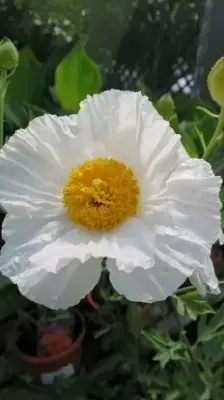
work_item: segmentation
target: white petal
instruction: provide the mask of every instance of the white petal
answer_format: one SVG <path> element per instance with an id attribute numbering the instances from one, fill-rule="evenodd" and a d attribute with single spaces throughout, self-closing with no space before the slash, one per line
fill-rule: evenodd
<path id="1" fill-rule="evenodd" d="M 101 156 L 112 157 L 126 163 L 135 170 L 136 175 L 142 175 L 142 171 L 150 165 L 153 157 L 153 171 L 157 170 L 156 163 L 158 158 L 166 157 L 169 161 L 171 169 L 174 166 L 177 158 L 179 157 L 177 149 L 182 149 L 182 156 L 186 153 L 181 145 L 179 136 L 174 134 L 168 123 L 160 116 L 146 96 L 134 92 L 114 90 L 102 92 L 100 95 L 88 96 L 86 100 L 81 103 L 81 109 L 77 117 L 77 124 L 83 132 L 91 132 L 92 136 L 92 146 L 96 148 L 96 156 L 100 152 Z M 160 169 L 157 174 L 162 174 Z M 167 174 L 167 168 L 163 173 Z"/>
<path id="2" fill-rule="evenodd" d="M 223 245 L 224 243 L 224 235 L 222 231 L 220 231 L 220 233 L 218 237 L 218 238 L 220 245 Z"/>
<path id="3" fill-rule="evenodd" d="M 83 143 L 84 139 L 78 134 L 78 129 L 76 125 L 76 117 L 58 117 L 51 115 L 46 115 L 32 120 L 26 129 L 17 131 L 9 140 L 5 145 L 0 153 L 0 200 L 2 205 L 6 210 L 19 216 L 28 216 L 36 214 L 42 216 L 53 216 L 58 215 L 64 212 L 64 208 L 61 201 L 61 190 L 67 176 L 71 168 L 85 159 L 84 148 Z"/>
<path id="4" fill-rule="evenodd" d="M 57 239 L 59 235 L 63 235 L 64 231 L 71 229 L 70 223 L 62 217 L 56 220 L 52 219 L 47 220 L 43 219 L 27 218 L 28 219 L 20 218 L 16 218 L 10 215 L 6 215 L 3 225 L 3 237 L 6 242 L 1 250 L 0 265 L 0 272 L 10 278 L 23 272 L 25 268 L 27 268 L 29 257 L 33 254 L 42 250 L 43 248 Z"/>
<path id="5" fill-rule="evenodd" d="M 90 259 L 90 260 L 83 264 L 73 261 L 71 262 L 64 268 L 56 274 L 51 273 L 41 268 L 31 269 L 25 271 L 19 276 L 13 278 L 13 282 L 17 284 L 22 294 L 31 300 L 52 309 L 66 309 L 79 303 L 82 298 L 83 298 L 92 290 L 99 280 L 101 272 L 101 265 L 99 260 Z"/>
<path id="6" fill-rule="evenodd" d="M 56 273 L 65 266 L 75 257 L 81 263 L 86 262 L 90 257 L 99 258 L 107 257 L 115 258 L 117 264 L 120 269 L 131 270 L 137 266 L 141 265 L 145 269 L 150 268 L 154 262 L 154 241 L 155 237 L 146 225 L 136 218 L 132 218 L 117 229 L 110 233 L 90 233 L 86 230 L 78 229 L 71 229 L 61 236 L 56 240 L 45 247 L 40 251 L 32 255 L 29 259 L 29 264 L 36 267 L 43 268 L 51 272 Z"/>
<path id="7" fill-rule="evenodd" d="M 200 268 L 204 262 L 204 257 L 209 257 L 212 246 L 216 241 L 220 231 L 220 207 L 219 192 L 222 179 L 213 175 L 210 165 L 203 160 L 189 159 L 179 164 L 179 165 L 166 182 L 165 188 L 159 192 L 157 196 L 149 198 L 141 217 L 150 226 L 152 226 L 156 233 L 156 244 L 157 250 L 170 248 L 180 261 L 181 253 L 183 256 L 183 264 Z"/>
<path id="8" fill-rule="evenodd" d="M 209 257 L 210 253 L 209 249 L 195 242 L 191 242 L 187 237 L 183 238 L 175 236 L 169 236 L 164 244 L 159 243 L 155 251 L 155 265 L 145 271 L 140 265 L 130 272 L 119 270 L 115 264 L 114 260 L 109 259 L 107 263 L 110 274 L 110 279 L 112 284 L 117 291 L 128 299 L 133 301 L 152 302 L 164 300 L 171 295 L 184 283 L 189 277 L 199 290 L 203 293 L 203 289 L 209 287 L 211 292 L 218 293 L 218 281 L 215 275 L 211 261 Z"/>
<path id="9" fill-rule="evenodd" d="M 220 292 L 219 286 L 219 282 L 215 274 L 214 268 L 211 260 L 210 257 L 206 257 L 205 260 L 204 264 L 204 268 L 196 269 L 193 273 L 190 279 L 191 283 L 198 289 L 199 293 L 203 296 L 205 296 L 207 291 L 214 294 L 219 294 Z"/>
<path id="10" fill-rule="evenodd" d="M 135 269 L 131 272 L 120 271 L 117 267 L 114 260 L 107 260 L 107 264 L 110 274 L 110 280 L 115 289 L 119 293 L 125 296 L 129 300 L 137 302 L 141 302 L 150 303 L 164 300 L 168 297 L 173 294 L 176 289 L 186 280 L 186 276 L 176 265 L 169 267 L 166 261 L 161 260 L 155 264 L 155 266 L 147 270 L 145 270 L 140 267 Z"/>

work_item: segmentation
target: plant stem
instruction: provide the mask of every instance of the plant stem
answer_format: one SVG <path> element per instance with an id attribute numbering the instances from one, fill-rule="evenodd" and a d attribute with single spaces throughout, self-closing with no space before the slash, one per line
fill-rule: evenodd
<path id="1" fill-rule="evenodd" d="M 168 299 L 168 300 L 172 310 L 179 329 L 179 333 L 182 340 L 185 344 L 186 346 L 193 364 L 198 375 L 200 378 L 201 372 L 199 368 L 197 360 L 192 349 L 192 347 L 187 338 L 182 327 L 179 316 L 178 312 L 177 312 L 175 304 L 173 299 L 171 298 Z"/>
<path id="2" fill-rule="evenodd" d="M 134 343 L 135 350 L 135 354 L 134 367 L 136 379 L 138 379 L 140 375 L 140 361 L 139 350 L 140 348 L 139 343 L 139 339 L 140 333 L 138 333 L 135 339 L 135 345 Z"/>
<path id="3" fill-rule="evenodd" d="M 5 96 L 7 84 L 7 72 L 6 70 L 2 70 L 1 72 L 0 79 L 0 150 L 4 144 L 4 108 Z"/>
<path id="4" fill-rule="evenodd" d="M 193 292 L 198 289 L 196 288 L 195 287 L 191 285 L 192 286 L 187 286 L 177 289 L 175 293 L 174 293 L 175 295 L 189 293 L 189 292 Z M 219 280 L 219 286 L 224 286 L 224 280 Z"/>
<path id="5" fill-rule="evenodd" d="M 206 161 L 207 160 L 211 157 L 213 150 L 221 139 L 222 139 L 222 130 L 224 127 L 224 107 L 221 107 L 221 108 L 217 125 L 214 133 L 203 155 L 203 157 Z"/>

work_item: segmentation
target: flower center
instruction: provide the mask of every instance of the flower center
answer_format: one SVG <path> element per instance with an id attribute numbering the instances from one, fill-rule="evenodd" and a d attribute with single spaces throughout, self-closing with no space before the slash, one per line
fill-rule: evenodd
<path id="1" fill-rule="evenodd" d="M 139 190 L 137 182 L 131 169 L 123 163 L 111 158 L 96 158 L 83 163 L 76 168 L 72 169 L 68 177 L 63 190 L 62 200 L 66 208 L 68 217 L 75 223 L 82 225 L 89 229 L 100 230 L 110 230 L 117 226 L 127 218 L 136 215 L 138 206 Z"/>

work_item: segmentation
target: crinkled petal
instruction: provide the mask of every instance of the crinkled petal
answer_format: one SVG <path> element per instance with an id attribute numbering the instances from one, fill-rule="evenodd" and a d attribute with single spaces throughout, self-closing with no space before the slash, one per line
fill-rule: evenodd
<path id="1" fill-rule="evenodd" d="M 54 216 L 62 214 L 64 210 L 61 200 L 61 191 L 65 181 L 72 167 L 86 159 L 84 140 L 79 134 L 79 131 L 76 125 L 76 116 L 66 117 L 57 117 L 53 115 L 44 115 L 33 120 L 26 129 L 22 129 L 16 132 L 7 142 L 0 153 L 0 200 L 3 207 L 8 212 L 13 213 L 18 216 Z"/>
<path id="2" fill-rule="evenodd" d="M 207 287 L 213 293 L 219 293 L 218 282 L 211 261 L 209 257 L 210 253 L 209 248 L 200 245 L 196 242 L 192 242 L 186 237 L 169 236 L 169 240 L 158 246 L 155 251 L 155 264 L 150 268 L 146 270 L 141 269 L 141 265 L 130 272 L 119 270 L 112 259 L 108 260 L 107 264 L 110 272 L 110 279 L 112 284 L 117 291 L 131 301 L 152 302 L 164 300 L 171 295 L 184 283 L 188 277 L 203 295 Z"/>
<path id="3" fill-rule="evenodd" d="M 13 215 L 7 214 L 3 223 L 3 236 L 5 243 L 1 250 L 0 265 L 0 272 L 7 277 L 11 278 L 23 272 L 25 268 L 30 267 L 28 260 L 34 254 L 41 251 L 45 247 L 56 240 L 61 235 L 68 231 L 73 225 L 63 217 L 56 219 L 49 219 L 47 220 L 42 218 L 38 219 L 32 218 L 15 218 Z"/>
<path id="4" fill-rule="evenodd" d="M 57 273 L 74 258 L 78 259 L 82 264 L 92 257 L 97 258 L 107 257 L 116 259 L 116 262 L 119 269 L 131 270 L 139 265 L 146 269 L 151 267 L 154 262 L 154 241 L 155 237 L 148 227 L 142 223 L 139 219 L 133 218 L 123 224 L 117 229 L 110 233 L 98 233 L 88 232 L 87 230 L 74 228 L 69 230 L 52 243 L 43 248 L 41 251 L 37 252 L 29 257 L 29 264 L 33 267 L 41 267 L 53 273 Z"/>
<path id="5" fill-rule="evenodd" d="M 157 182 L 167 177 L 174 168 L 179 159 L 185 159 L 187 156 L 185 150 L 181 144 L 179 135 L 175 135 L 168 123 L 158 113 L 146 96 L 144 96 L 140 93 L 125 91 L 111 90 L 103 92 L 99 95 L 89 96 L 81 104 L 81 108 L 77 118 L 77 124 L 82 132 L 91 132 L 92 138 L 92 142 L 91 146 L 95 149 L 94 155 L 99 156 L 112 157 L 125 163 L 133 169 L 137 177 L 141 179 L 142 192 L 146 189 L 143 175 L 147 174 L 154 178 L 147 187 L 147 193 L 157 189 Z"/>
<path id="6" fill-rule="evenodd" d="M 137 302 L 141 302 L 150 303 L 164 300 L 168 297 L 173 294 L 176 289 L 185 281 L 189 272 L 188 270 L 183 268 L 174 260 L 171 266 L 167 263 L 166 254 L 164 254 L 164 259 L 161 258 L 156 260 L 155 266 L 149 269 L 145 270 L 140 266 L 129 272 L 119 270 L 116 265 L 115 261 L 111 259 L 106 262 L 110 273 L 110 280 L 113 286 L 118 293 L 125 296 L 129 300 Z M 171 257 L 169 261 L 172 261 Z"/>
<path id="7" fill-rule="evenodd" d="M 190 278 L 191 283 L 198 289 L 199 293 L 203 296 L 205 296 L 207 291 L 213 294 L 218 294 L 220 293 L 219 282 L 216 276 L 214 269 L 213 264 L 210 258 L 211 257 L 206 257 L 204 263 L 204 268 L 197 269 L 195 270 Z"/>
<path id="8" fill-rule="evenodd" d="M 19 276 L 14 277 L 12 280 L 18 287 L 22 294 L 31 300 L 52 309 L 66 309 L 79 303 L 82 298 L 83 298 L 92 290 L 99 280 L 101 273 L 101 265 L 99 260 L 90 259 L 86 263 L 81 264 L 76 260 L 71 261 L 68 265 L 56 274 L 47 271 L 43 268 L 37 268 L 27 269 Z"/>
<path id="9" fill-rule="evenodd" d="M 184 268 L 188 268 L 188 278 L 192 275 L 193 270 L 201 271 L 203 275 L 210 264 L 203 262 L 210 257 L 211 248 L 219 236 L 220 230 L 220 206 L 219 193 L 221 182 L 221 178 L 214 175 L 209 164 L 203 160 L 194 159 L 190 159 L 181 162 L 175 170 L 166 181 L 165 188 L 159 192 L 157 196 L 149 198 L 141 215 L 142 219 L 150 225 L 148 226 L 153 226 L 156 233 L 156 252 L 158 256 L 161 250 L 165 255 L 172 251 L 172 258 L 180 263 Z"/>

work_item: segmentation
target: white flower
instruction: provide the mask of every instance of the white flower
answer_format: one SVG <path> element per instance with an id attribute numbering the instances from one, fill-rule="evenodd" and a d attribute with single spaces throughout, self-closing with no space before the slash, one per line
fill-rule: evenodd
<path id="1" fill-rule="evenodd" d="M 164 300 L 190 277 L 203 292 L 207 284 L 211 290 L 217 291 L 218 283 L 209 257 L 212 244 L 216 241 L 220 231 L 220 211 L 219 193 L 221 178 L 215 177 L 209 164 L 203 160 L 191 159 L 183 148 L 179 136 L 174 133 L 167 122 L 162 119 L 147 98 L 138 93 L 111 90 L 88 98 L 82 104 L 78 116 L 60 117 L 48 115 L 34 119 L 25 130 L 18 130 L 4 147 L 0 155 L 0 197 L 2 205 L 8 213 L 3 224 L 3 236 L 6 242 L 1 254 L 1 272 L 17 284 L 22 294 L 39 303 L 54 309 L 76 305 L 98 282 L 101 272 L 101 259 L 106 256 L 111 282 L 115 289 L 132 301 L 149 302 Z"/>
<path id="2" fill-rule="evenodd" d="M 224 244 L 224 235 L 222 231 L 221 231 L 218 240 L 219 238 L 219 242 L 221 246 L 222 245 Z"/>

